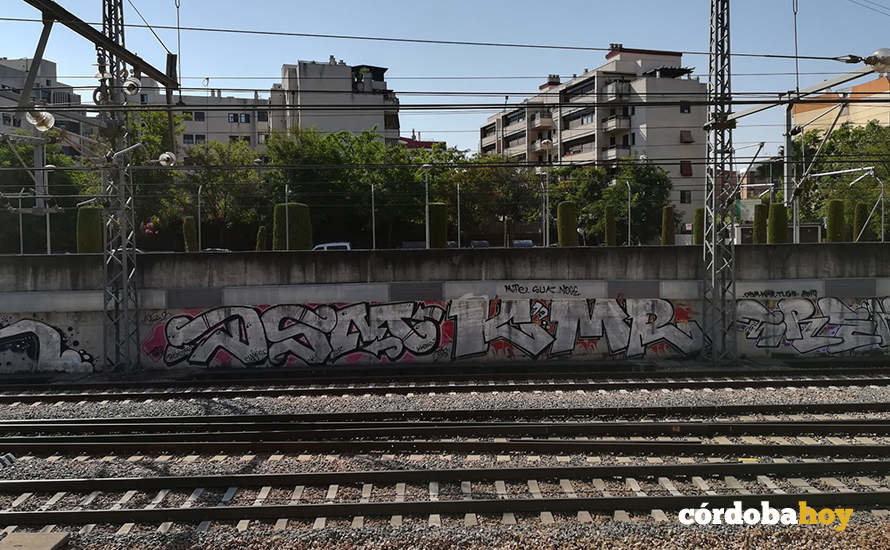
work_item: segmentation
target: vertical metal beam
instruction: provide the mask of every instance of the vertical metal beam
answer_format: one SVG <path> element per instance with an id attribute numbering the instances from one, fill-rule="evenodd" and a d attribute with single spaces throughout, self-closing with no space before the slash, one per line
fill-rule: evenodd
<path id="1" fill-rule="evenodd" d="M 704 263 L 704 278 L 703 285 L 705 334 L 711 343 L 705 346 L 705 354 L 716 363 L 734 358 L 736 354 L 736 341 L 733 333 L 735 317 L 735 230 L 734 186 L 732 176 L 734 165 L 732 131 L 735 124 L 729 119 L 732 107 L 730 23 L 730 0 L 712 0 L 710 20 L 709 99 L 708 137 L 705 208 Z"/>
<path id="2" fill-rule="evenodd" d="M 134 195 L 132 175 L 129 169 L 129 154 L 123 152 L 127 146 L 125 135 L 125 117 L 121 112 L 112 110 L 102 115 L 114 135 L 114 150 L 118 152 L 114 157 L 112 167 L 104 173 L 103 193 L 107 201 L 104 224 L 104 249 L 103 260 L 105 281 L 104 298 L 104 366 L 108 371 L 136 368 L 139 362 L 138 296 L 136 286 L 136 257 Z M 126 65 L 121 57 L 100 45 L 96 49 L 100 72 L 106 76 L 101 83 L 104 96 L 112 106 L 126 103 L 121 85 L 125 77 Z M 123 0 L 103 0 L 103 34 L 110 43 L 125 48 L 124 29 Z"/>

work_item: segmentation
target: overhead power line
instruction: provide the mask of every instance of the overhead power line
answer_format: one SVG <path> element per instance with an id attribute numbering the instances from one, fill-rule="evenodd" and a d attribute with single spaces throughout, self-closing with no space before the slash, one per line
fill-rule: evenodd
<path id="1" fill-rule="evenodd" d="M 609 107 L 615 104 L 605 101 L 579 102 L 546 102 L 530 104 L 524 102 L 506 103 L 452 103 L 359 105 L 347 104 L 299 105 L 262 105 L 263 110 L 270 111 L 369 111 L 373 110 L 390 111 L 447 110 L 485 110 L 524 109 L 530 107 L 544 109 L 562 107 L 568 109 L 577 109 L 591 107 Z M 247 107 L 254 108 L 258 106 L 233 103 L 229 104 L 180 105 L 142 104 L 111 106 L 107 105 L 75 104 L 53 105 L 50 109 L 54 112 L 63 113 L 67 111 L 81 112 L 112 111 L 147 111 L 172 112 L 193 111 L 198 107 L 203 111 L 212 111 L 235 110 Z M 815 97 L 811 99 L 794 100 L 795 105 L 872 104 L 876 103 L 887 104 L 887 98 L 834 98 L 828 99 Z M 677 107 L 682 105 L 703 106 L 710 104 L 705 100 L 694 100 L 652 101 L 638 101 L 622 102 L 621 106 L 654 108 Z M 732 101 L 732 105 L 780 105 L 786 102 L 769 99 L 743 99 Z M 17 106 L 0 106 L 0 112 L 17 112 Z"/>
<path id="2" fill-rule="evenodd" d="M 868 5 L 857 0 L 847 0 L 853 4 L 872 11 L 886 16 L 890 16 L 890 8 L 884 6 L 873 2 L 868 2 L 868 4 L 873 4 L 873 6 Z"/>
<path id="3" fill-rule="evenodd" d="M 135 5 L 132 0 L 128 0 L 128 2 L 146 26 L 165 50 L 169 54 L 173 54 L 172 53 L 163 41 L 141 13 Z"/>
<path id="4" fill-rule="evenodd" d="M 154 25 L 154 29 L 187 31 L 194 32 L 234 34 L 246 35 L 349 40 L 437 45 L 489 47 L 581 51 L 610 52 L 613 48 L 603 47 L 523 43 L 493 42 L 433 39 L 428 39 L 359 35 L 350 35 L 259 30 L 211 27 L 195 27 L 164 25 Z M 817 56 L 759 53 L 732 53 L 736 57 L 748 57 L 782 59 L 798 59 L 832 61 L 844 60 L 844 57 Z M 42 23 L 42 19 L 1 17 L 0 21 Z M 676 52 L 686 55 L 697 55 L 708 56 L 708 52 L 688 50 Z M 129 28 L 151 28 L 143 24 L 125 24 Z M 87 24 L 97 26 L 101 24 L 92 22 Z"/>

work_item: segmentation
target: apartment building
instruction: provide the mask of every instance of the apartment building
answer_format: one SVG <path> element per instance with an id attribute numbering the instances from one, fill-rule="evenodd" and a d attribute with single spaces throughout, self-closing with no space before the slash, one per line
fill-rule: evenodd
<path id="1" fill-rule="evenodd" d="M 179 150 L 195 145 L 200 145 L 213 141 L 225 143 L 239 141 L 244 142 L 258 151 L 262 151 L 270 133 L 269 114 L 269 99 L 259 98 L 259 93 L 255 91 L 252 98 L 224 96 L 220 89 L 209 89 L 203 94 L 182 95 L 181 101 L 186 107 L 183 112 L 186 116 L 183 133 L 179 137 Z M 143 87 L 138 96 L 139 103 L 143 105 L 167 105 L 165 90 L 150 78 L 142 78 Z M 174 95 L 175 102 L 179 103 L 179 94 Z"/>
<path id="2" fill-rule="evenodd" d="M 682 227 L 692 222 L 695 208 L 703 203 L 707 135 L 703 128 L 707 114 L 706 106 L 700 104 L 706 97 L 707 85 L 692 77 L 692 69 L 682 67 L 682 54 L 678 52 L 624 48 L 622 44 L 612 44 L 604 65 L 561 82 L 559 75 L 551 75 L 536 95 L 527 99 L 521 107 L 506 110 L 491 116 L 481 128 L 479 150 L 481 154 L 503 154 L 512 160 L 541 164 L 550 162 L 614 166 L 622 158 L 646 158 L 668 171 L 673 184 L 670 199 L 681 217 Z"/>
<path id="3" fill-rule="evenodd" d="M 850 123 L 857 126 L 863 126 L 872 120 L 878 121 L 881 125 L 890 126 L 890 78 L 883 76 L 871 81 L 840 91 L 824 94 L 811 100 L 825 100 L 825 102 L 809 102 L 805 104 L 795 104 L 792 109 L 793 125 L 804 127 L 806 131 L 815 130 L 825 131 L 829 129 L 837 116 L 837 100 L 842 98 L 859 99 L 881 99 L 885 101 L 869 103 L 851 103 L 840 107 L 841 112 L 838 124 Z"/>
<path id="4" fill-rule="evenodd" d="M 388 68 L 366 65 L 349 66 L 342 60 L 338 61 L 332 55 L 328 62 L 300 61 L 296 64 L 282 65 L 280 84 L 275 85 L 271 92 L 272 117 L 270 126 L 274 130 L 284 130 L 292 128 L 314 128 L 323 133 L 346 132 L 356 133 L 375 129 L 388 144 L 397 144 L 399 139 L 399 102 L 394 92 L 388 88 L 385 77 Z"/>
<path id="5" fill-rule="evenodd" d="M 31 95 L 33 101 L 42 106 L 60 106 L 81 105 L 81 99 L 72 86 L 59 82 L 57 78 L 57 66 L 54 62 L 44 59 L 40 64 Z M 17 105 L 22 88 L 33 60 L 29 58 L 10 59 L 0 56 L 0 106 L 13 107 Z M 17 113 L 1 113 L 0 118 L 0 133 L 7 133 L 15 131 L 23 131 L 34 136 L 39 133 Z M 80 117 L 66 117 L 64 112 L 54 112 L 56 120 L 55 127 L 64 129 L 78 135 L 82 132 Z"/>

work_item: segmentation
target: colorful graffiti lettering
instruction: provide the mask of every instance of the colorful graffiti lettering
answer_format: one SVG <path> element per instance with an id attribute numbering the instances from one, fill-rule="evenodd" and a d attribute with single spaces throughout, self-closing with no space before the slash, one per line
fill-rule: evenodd
<path id="1" fill-rule="evenodd" d="M 223 307 L 196 313 L 171 316 L 164 326 L 163 362 L 168 366 L 182 365 L 205 366 L 234 362 L 247 366 L 283 366 L 297 362 L 314 365 L 367 361 L 411 361 L 421 357 L 433 361 L 469 359 L 477 357 L 508 358 L 520 357 L 533 358 L 570 356 L 578 348 L 582 354 L 597 351 L 595 341 L 606 339 L 610 356 L 643 357 L 649 352 L 661 356 L 688 356 L 700 353 L 705 339 L 696 321 L 675 319 L 674 306 L 666 300 L 565 300 L 465 298 L 444 303 L 408 302 L 380 304 L 318 305 L 277 305 L 265 308 L 245 307 Z M 159 330 L 149 330 L 151 342 L 143 346 L 157 359 Z"/>
<path id="2" fill-rule="evenodd" d="M 737 314 L 738 323 L 746 339 L 753 342 L 757 348 L 776 349 L 788 345 L 800 354 L 815 352 L 834 354 L 890 347 L 890 298 L 872 298 L 850 305 L 839 299 L 826 297 L 815 300 L 804 298 L 783 299 L 770 306 L 756 300 L 739 300 Z"/>

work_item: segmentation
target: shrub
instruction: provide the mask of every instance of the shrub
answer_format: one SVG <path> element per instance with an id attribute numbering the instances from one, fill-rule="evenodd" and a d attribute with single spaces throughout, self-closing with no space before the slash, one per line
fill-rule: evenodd
<path id="1" fill-rule="evenodd" d="M 662 210 L 662 220 L 661 243 L 662 246 L 673 246 L 675 243 L 675 225 L 674 210 L 673 206 L 664 206 Z"/>
<path id="2" fill-rule="evenodd" d="M 847 230 L 845 222 L 845 208 L 844 201 L 836 199 L 830 201 L 828 205 L 828 212 L 826 228 L 826 242 L 843 242 L 846 237 Z"/>
<path id="3" fill-rule="evenodd" d="M 770 205 L 767 232 L 767 242 L 770 244 L 777 244 L 787 242 L 787 237 L 788 226 L 787 219 L 787 210 L 783 203 L 774 203 Z"/>
<path id="4" fill-rule="evenodd" d="M 558 206 L 557 215 L 558 241 L 559 247 L 575 247 L 579 246 L 577 229 L 578 225 L 578 209 L 575 203 L 570 201 L 563 201 Z"/>
<path id="5" fill-rule="evenodd" d="M 754 209 L 753 240 L 753 244 L 767 244 L 767 227 L 770 207 L 766 204 L 755 204 Z"/>
<path id="6" fill-rule="evenodd" d="M 703 245 L 704 237 L 704 208 L 697 208 L 694 213 L 693 228 L 693 243 L 696 245 Z"/>
<path id="7" fill-rule="evenodd" d="M 184 248 L 186 252 L 198 252 L 198 246 L 196 220 L 194 216 L 187 216 L 183 218 L 183 226 Z"/>
<path id="8" fill-rule="evenodd" d="M 605 213 L 605 217 L 606 221 L 605 226 L 605 240 L 607 246 L 616 246 L 617 239 L 616 236 L 617 228 L 615 212 L 613 208 L 607 206 Z"/>
<path id="9" fill-rule="evenodd" d="M 76 232 L 77 248 L 77 253 L 101 253 L 104 247 L 103 208 L 94 206 L 84 206 L 77 210 Z"/>
<path id="10" fill-rule="evenodd" d="M 257 233 L 255 251 L 263 251 L 267 250 L 267 230 L 265 225 L 261 225 L 263 226 L 259 226 Z"/>
<path id="11" fill-rule="evenodd" d="M 445 203 L 435 202 L 429 204 L 430 230 L 430 248 L 447 248 L 448 218 L 448 208 Z"/>
<path id="12" fill-rule="evenodd" d="M 858 241 L 866 241 L 873 240 L 870 231 L 867 227 L 862 231 L 863 227 L 865 227 L 870 211 L 868 204 L 861 202 L 857 202 L 855 206 L 853 220 L 853 229 L 852 240 L 856 240 L 860 233 L 862 233 L 862 237 Z"/>
<path id="13" fill-rule="evenodd" d="M 300 203 L 275 204 L 273 220 L 273 250 L 287 250 L 289 245 L 289 250 L 310 250 L 313 246 L 312 225 L 308 205 Z M 286 232 L 289 228 L 289 242 Z"/>

